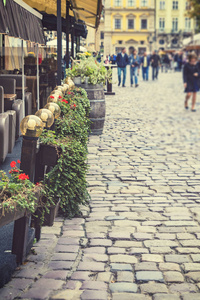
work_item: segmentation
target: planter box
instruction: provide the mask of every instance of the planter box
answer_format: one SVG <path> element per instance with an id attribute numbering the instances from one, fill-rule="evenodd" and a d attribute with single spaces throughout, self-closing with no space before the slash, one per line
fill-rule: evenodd
<path id="1" fill-rule="evenodd" d="M 60 203 L 60 199 L 57 204 L 53 205 L 49 208 L 49 213 L 45 212 L 44 219 L 43 227 L 44 226 L 53 226 L 55 218 L 56 218 L 58 211 Z"/>
<path id="2" fill-rule="evenodd" d="M 55 166 L 57 162 L 58 159 L 58 151 L 61 152 L 60 151 L 59 149 L 57 152 L 57 150 L 55 146 L 47 145 L 40 144 L 40 163 L 43 165 L 51 166 Z"/>

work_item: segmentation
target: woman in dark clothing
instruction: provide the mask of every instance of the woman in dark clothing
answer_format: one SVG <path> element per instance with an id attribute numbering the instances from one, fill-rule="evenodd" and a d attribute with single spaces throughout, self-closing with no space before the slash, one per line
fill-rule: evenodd
<path id="1" fill-rule="evenodd" d="M 194 112 L 196 111 L 195 107 L 196 101 L 196 96 L 197 92 L 199 89 L 198 83 L 199 77 L 199 72 L 197 64 L 197 58 L 196 54 L 190 54 L 188 57 L 188 63 L 185 64 L 183 71 L 183 78 L 185 91 L 186 95 L 185 102 L 185 109 L 188 109 L 188 102 L 191 96 L 192 96 L 192 112 Z"/>

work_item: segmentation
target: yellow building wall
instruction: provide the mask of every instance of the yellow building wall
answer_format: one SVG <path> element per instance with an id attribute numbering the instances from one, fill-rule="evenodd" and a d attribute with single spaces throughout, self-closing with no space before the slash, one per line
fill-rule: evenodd
<path id="1" fill-rule="evenodd" d="M 122 8 L 127 8 L 127 6 L 128 0 L 121 0 L 122 6 L 121 6 L 118 8 L 124 7 Z M 140 8 L 138 7 L 140 7 L 141 0 L 137 0 L 135 1 L 136 5 L 134 7 Z M 117 8 L 115 5 L 115 0 L 111 0 L 111 7 L 113 7 Z M 147 7 L 151 5 L 151 0 L 148 0 L 147 5 L 148 3 Z M 146 8 L 145 6 L 144 8 Z"/>
<path id="2" fill-rule="evenodd" d="M 178 30 L 183 30 L 184 32 L 185 26 L 185 18 L 187 17 L 186 2 L 188 1 L 184 0 L 179 0 L 179 3 L 178 10 L 173 10 L 172 8 L 172 4 L 173 0 L 165 0 L 165 8 L 164 10 L 160 10 L 160 0 L 156 0 L 156 29 L 159 29 L 159 19 L 161 18 L 165 18 L 165 27 L 166 31 L 171 31 L 172 29 L 172 19 L 176 17 L 178 18 Z M 191 19 L 191 28 L 193 31 L 194 27 L 194 21 L 195 20 Z"/>

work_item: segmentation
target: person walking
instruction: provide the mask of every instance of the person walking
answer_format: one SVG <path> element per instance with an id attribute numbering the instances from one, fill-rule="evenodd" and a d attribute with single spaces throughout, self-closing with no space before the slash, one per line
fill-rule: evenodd
<path id="1" fill-rule="evenodd" d="M 200 71 L 197 62 L 197 57 L 195 53 L 193 53 L 188 55 L 188 61 L 185 65 L 183 69 L 183 78 L 185 91 L 186 95 L 185 102 L 185 109 L 188 109 L 188 102 L 191 96 L 192 96 L 192 106 L 191 111 L 194 112 L 196 111 L 195 107 L 196 101 L 196 96 L 197 92 L 199 89 L 199 79 Z"/>
<path id="2" fill-rule="evenodd" d="M 145 51 L 144 54 L 142 58 L 141 57 L 142 72 L 143 80 L 146 81 L 144 80 L 148 81 L 149 70 L 150 62 L 150 57 L 146 55 L 148 54 Z"/>
<path id="3" fill-rule="evenodd" d="M 158 75 L 159 67 L 161 62 L 160 57 L 157 53 L 156 49 L 154 52 L 153 50 L 153 55 L 151 57 L 152 73 L 152 80 L 157 79 L 158 79 Z"/>
<path id="4" fill-rule="evenodd" d="M 128 65 L 129 61 L 128 55 L 126 53 L 126 48 L 122 48 L 122 49 L 121 53 L 118 53 L 116 60 L 118 68 L 118 86 L 120 86 L 121 82 L 121 72 L 123 72 L 123 78 L 122 87 L 125 87 L 126 77 L 126 66 Z"/>
<path id="5" fill-rule="evenodd" d="M 136 50 L 133 50 L 132 54 L 129 56 L 130 70 L 130 75 L 131 87 L 133 87 L 133 78 L 134 76 L 135 83 L 135 87 L 138 87 L 139 86 L 138 81 L 138 77 L 136 76 L 138 76 L 140 64 L 139 57 Z"/>

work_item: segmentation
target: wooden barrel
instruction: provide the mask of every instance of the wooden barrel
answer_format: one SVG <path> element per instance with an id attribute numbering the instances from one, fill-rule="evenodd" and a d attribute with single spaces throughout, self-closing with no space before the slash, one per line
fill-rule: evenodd
<path id="1" fill-rule="evenodd" d="M 91 111 L 89 116 L 91 121 L 92 121 L 91 128 L 91 134 L 95 135 L 99 135 L 102 134 L 104 126 L 105 118 L 105 98 L 103 86 L 99 85 L 95 85 L 85 84 L 80 86 L 86 90 L 88 97 L 90 101 Z"/>

